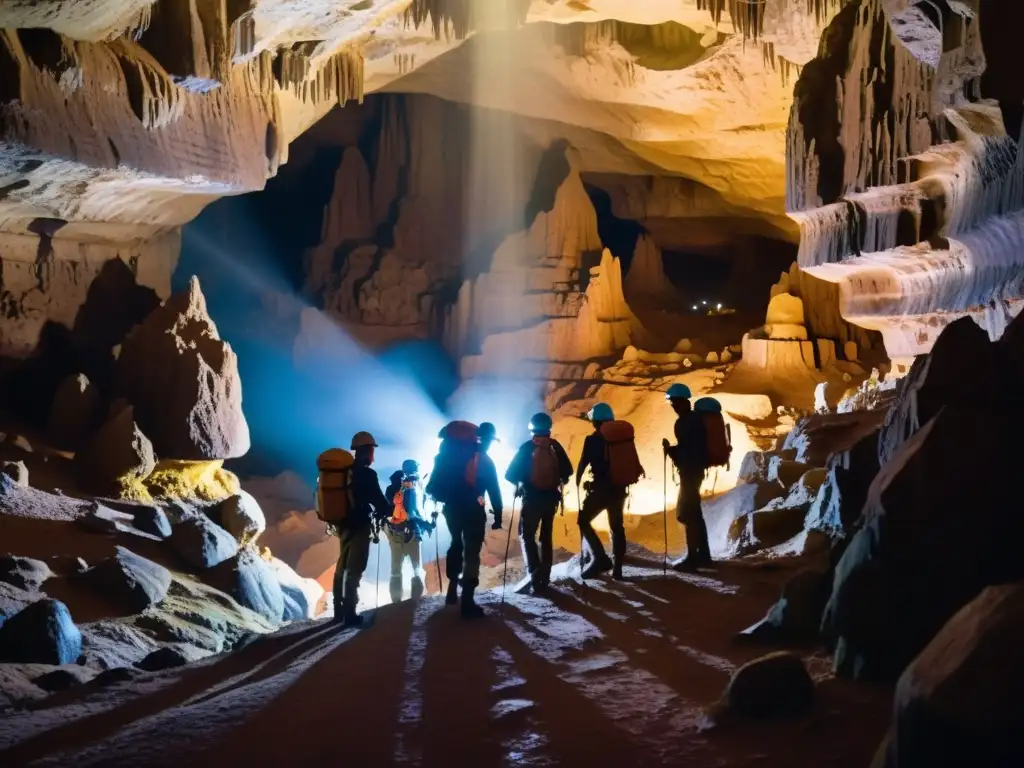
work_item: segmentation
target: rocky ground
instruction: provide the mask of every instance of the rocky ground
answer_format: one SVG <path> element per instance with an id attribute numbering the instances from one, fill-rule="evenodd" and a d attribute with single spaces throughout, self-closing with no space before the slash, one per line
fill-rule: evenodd
<path id="1" fill-rule="evenodd" d="M 636 763 L 641 754 L 654 763 L 677 765 L 865 766 L 884 733 L 889 711 L 889 692 L 835 679 L 826 657 L 812 649 L 744 668 L 765 651 L 735 641 L 733 635 L 762 614 L 790 570 L 723 566 L 702 576 L 664 575 L 649 562 L 639 561 L 627 569 L 630 582 L 589 581 L 586 586 L 560 573 L 550 599 L 511 596 L 502 607 L 495 593 L 483 595 L 490 617 L 468 626 L 435 598 L 381 609 L 371 630 L 342 632 L 325 622 L 301 623 L 238 650 L 182 669 L 151 673 L 104 688 L 90 685 L 54 696 L 29 710 L 6 714 L 0 729 L 0 757 L 6 765 L 174 765 L 338 763 L 523 765 Z M 772 708 L 791 707 L 787 718 L 761 721 L 760 702 L 747 683 L 756 676 L 770 679 Z"/>

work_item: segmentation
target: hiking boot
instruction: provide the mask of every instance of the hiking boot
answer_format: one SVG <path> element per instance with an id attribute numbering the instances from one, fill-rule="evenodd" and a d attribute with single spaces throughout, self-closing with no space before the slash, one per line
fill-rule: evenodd
<path id="1" fill-rule="evenodd" d="M 582 572 L 582 579 L 591 578 L 600 574 L 605 573 L 613 569 L 613 564 L 611 560 L 606 557 L 593 560 Z"/>
<path id="2" fill-rule="evenodd" d="M 623 581 L 624 579 L 621 565 L 614 565 L 612 572 L 612 578 L 617 581 Z"/>
<path id="3" fill-rule="evenodd" d="M 475 603 L 473 598 L 474 592 L 473 588 L 463 589 L 460 607 L 461 616 L 465 619 L 473 619 L 483 617 L 485 614 L 483 608 Z"/>
<path id="4" fill-rule="evenodd" d="M 445 605 L 455 605 L 458 601 L 458 584 L 455 580 L 449 582 L 445 599 Z"/>
<path id="5" fill-rule="evenodd" d="M 684 573 L 695 573 L 698 569 L 698 565 L 695 560 L 689 558 L 685 558 L 670 565 L 673 571 Z"/>

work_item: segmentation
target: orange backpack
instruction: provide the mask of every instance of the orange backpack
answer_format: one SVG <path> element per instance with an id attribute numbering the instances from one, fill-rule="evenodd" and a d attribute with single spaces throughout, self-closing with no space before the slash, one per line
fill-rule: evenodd
<path id="1" fill-rule="evenodd" d="M 351 473 L 355 460 L 353 454 L 341 448 L 332 448 L 320 454 L 317 460 L 318 474 L 317 486 L 315 494 L 317 516 L 323 521 L 334 525 L 345 521 L 353 504 L 351 488 Z"/>
<path id="2" fill-rule="evenodd" d="M 619 420 L 606 422 L 601 425 L 600 432 L 606 443 L 609 468 L 609 477 L 612 485 L 619 487 L 628 487 L 638 482 L 644 474 L 635 444 L 635 438 L 634 427 L 628 422 Z"/>

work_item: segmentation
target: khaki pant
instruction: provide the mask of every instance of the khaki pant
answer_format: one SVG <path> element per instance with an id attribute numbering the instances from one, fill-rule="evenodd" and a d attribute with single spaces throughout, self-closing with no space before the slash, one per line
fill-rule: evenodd
<path id="1" fill-rule="evenodd" d="M 413 576 L 411 582 L 411 599 L 416 600 L 422 596 L 424 589 L 424 571 L 421 564 L 421 542 L 415 538 L 408 542 L 388 536 L 391 556 L 390 593 L 392 602 L 396 603 L 401 601 L 403 597 L 403 567 L 406 557 L 410 560 L 413 570 Z"/>
<path id="2" fill-rule="evenodd" d="M 341 527 L 338 533 L 340 552 L 333 581 L 335 614 L 355 615 L 358 602 L 358 592 L 362 576 L 368 564 L 371 536 L 371 528 L 369 522 L 361 525 Z"/>
<path id="3" fill-rule="evenodd" d="M 623 516 L 626 494 L 626 489 L 608 486 L 591 488 L 584 500 L 578 517 L 580 530 L 592 562 L 607 561 L 607 555 L 598 535 L 592 526 L 592 522 L 602 511 L 607 511 L 613 552 L 613 562 L 615 566 L 621 567 L 626 551 L 626 539 Z"/>

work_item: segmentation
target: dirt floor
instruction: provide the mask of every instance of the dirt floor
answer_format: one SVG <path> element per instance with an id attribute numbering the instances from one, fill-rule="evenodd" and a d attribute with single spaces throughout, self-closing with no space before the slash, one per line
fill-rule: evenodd
<path id="1" fill-rule="evenodd" d="M 818 704 L 806 717 L 762 723 L 708 717 L 736 667 L 772 649 L 739 644 L 733 635 L 762 616 L 798 562 L 762 568 L 728 563 L 698 576 L 677 574 L 638 561 L 626 570 L 630 581 L 574 580 L 575 563 L 559 566 L 549 599 L 509 594 L 503 607 L 497 590 L 481 595 L 490 617 L 469 624 L 435 598 L 380 608 L 373 626 L 360 632 L 342 631 L 325 621 L 295 624 L 273 635 L 257 637 L 243 648 L 184 668 L 144 676 L 102 689 L 90 684 L 49 697 L 30 708 L 0 713 L 0 765 L 150 766 L 303 765 L 627 765 L 839 767 L 868 765 L 887 727 L 892 691 L 832 679 L 828 657 L 807 651 L 807 665 L 818 682 Z"/>

